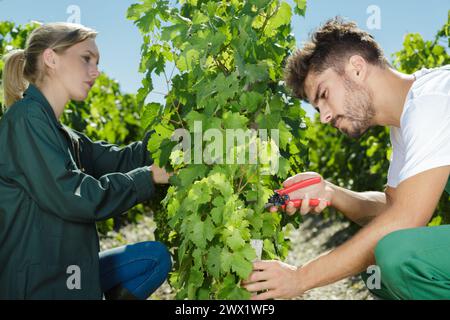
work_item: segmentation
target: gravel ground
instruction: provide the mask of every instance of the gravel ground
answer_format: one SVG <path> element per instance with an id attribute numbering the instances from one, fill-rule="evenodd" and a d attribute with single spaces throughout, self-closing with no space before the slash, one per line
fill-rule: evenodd
<path id="1" fill-rule="evenodd" d="M 319 255 L 328 251 L 343 243 L 348 239 L 358 230 L 357 226 L 341 218 L 325 219 L 319 216 L 307 215 L 299 229 L 291 231 L 289 238 L 292 240 L 291 251 L 285 261 L 290 264 L 300 266 L 315 258 Z M 360 276 L 354 276 L 323 287 L 313 289 L 307 292 L 299 299 L 308 300 L 373 300 L 373 297 L 366 287 Z"/>
<path id="2" fill-rule="evenodd" d="M 342 243 L 353 235 L 357 231 L 357 227 L 337 216 L 332 219 L 328 219 L 318 216 L 307 215 L 300 228 L 291 232 L 289 236 L 292 242 L 292 249 L 286 260 L 287 263 L 295 265 L 301 265 L 323 253 L 330 250 Z M 342 280 L 333 284 L 308 291 L 299 299 L 310 300 L 372 300 L 374 299 L 359 276 Z M 153 232 L 156 226 L 151 217 L 144 216 L 137 224 L 131 224 L 121 228 L 120 232 L 109 232 L 107 235 L 100 238 L 100 242 L 101 250 L 136 242 L 154 240 Z M 174 299 L 174 294 L 169 285 L 165 282 L 149 299 Z"/>

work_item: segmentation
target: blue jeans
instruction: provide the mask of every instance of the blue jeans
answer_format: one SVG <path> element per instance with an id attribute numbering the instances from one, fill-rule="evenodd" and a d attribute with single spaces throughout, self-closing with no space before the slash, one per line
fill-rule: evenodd
<path id="1" fill-rule="evenodd" d="M 159 242 L 148 241 L 119 247 L 104 251 L 99 253 L 100 263 L 100 278 L 102 293 L 118 285 L 124 287 L 136 297 L 143 300 L 148 298 L 165 280 L 171 268 L 171 257 L 165 245 Z"/>

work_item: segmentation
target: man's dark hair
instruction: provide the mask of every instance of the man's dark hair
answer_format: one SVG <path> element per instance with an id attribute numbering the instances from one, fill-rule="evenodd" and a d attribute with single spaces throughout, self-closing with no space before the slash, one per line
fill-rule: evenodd
<path id="1" fill-rule="evenodd" d="M 302 49 L 297 49 L 293 55 L 288 58 L 285 70 L 285 82 L 297 98 L 307 101 L 304 85 L 305 80 L 309 72 L 320 73 L 331 67 L 339 74 L 343 74 L 345 64 L 352 55 L 357 54 L 363 57 L 367 62 L 384 68 L 390 65 L 385 58 L 381 48 L 370 34 L 358 28 L 355 22 L 347 22 L 338 16 L 329 20 L 312 34 L 309 41 L 304 45 Z"/>

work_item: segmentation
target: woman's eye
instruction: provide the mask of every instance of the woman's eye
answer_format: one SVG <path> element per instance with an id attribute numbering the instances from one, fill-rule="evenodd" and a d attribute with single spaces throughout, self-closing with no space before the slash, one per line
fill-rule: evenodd
<path id="1" fill-rule="evenodd" d="M 321 94 L 321 98 L 324 99 L 328 98 L 327 97 L 327 91 L 326 90 L 322 92 L 324 93 Z"/>
<path id="2" fill-rule="evenodd" d="M 88 56 L 83 56 L 83 58 L 85 61 L 85 62 L 89 63 L 90 61 L 90 57 Z"/>

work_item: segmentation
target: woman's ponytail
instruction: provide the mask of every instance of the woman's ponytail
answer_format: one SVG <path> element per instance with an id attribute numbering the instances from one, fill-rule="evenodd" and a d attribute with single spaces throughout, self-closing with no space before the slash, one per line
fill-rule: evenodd
<path id="1" fill-rule="evenodd" d="M 4 105 L 8 107 L 18 100 L 21 99 L 24 92 L 28 86 L 28 81 L 24 78 L 25 56 L 25 51 L 21 49 L 17 50 L 14 50 L 10 52 L 3 57 L 5 62 L 3 70 L 3 77 L 2 81 L 4 94 Z"/>

